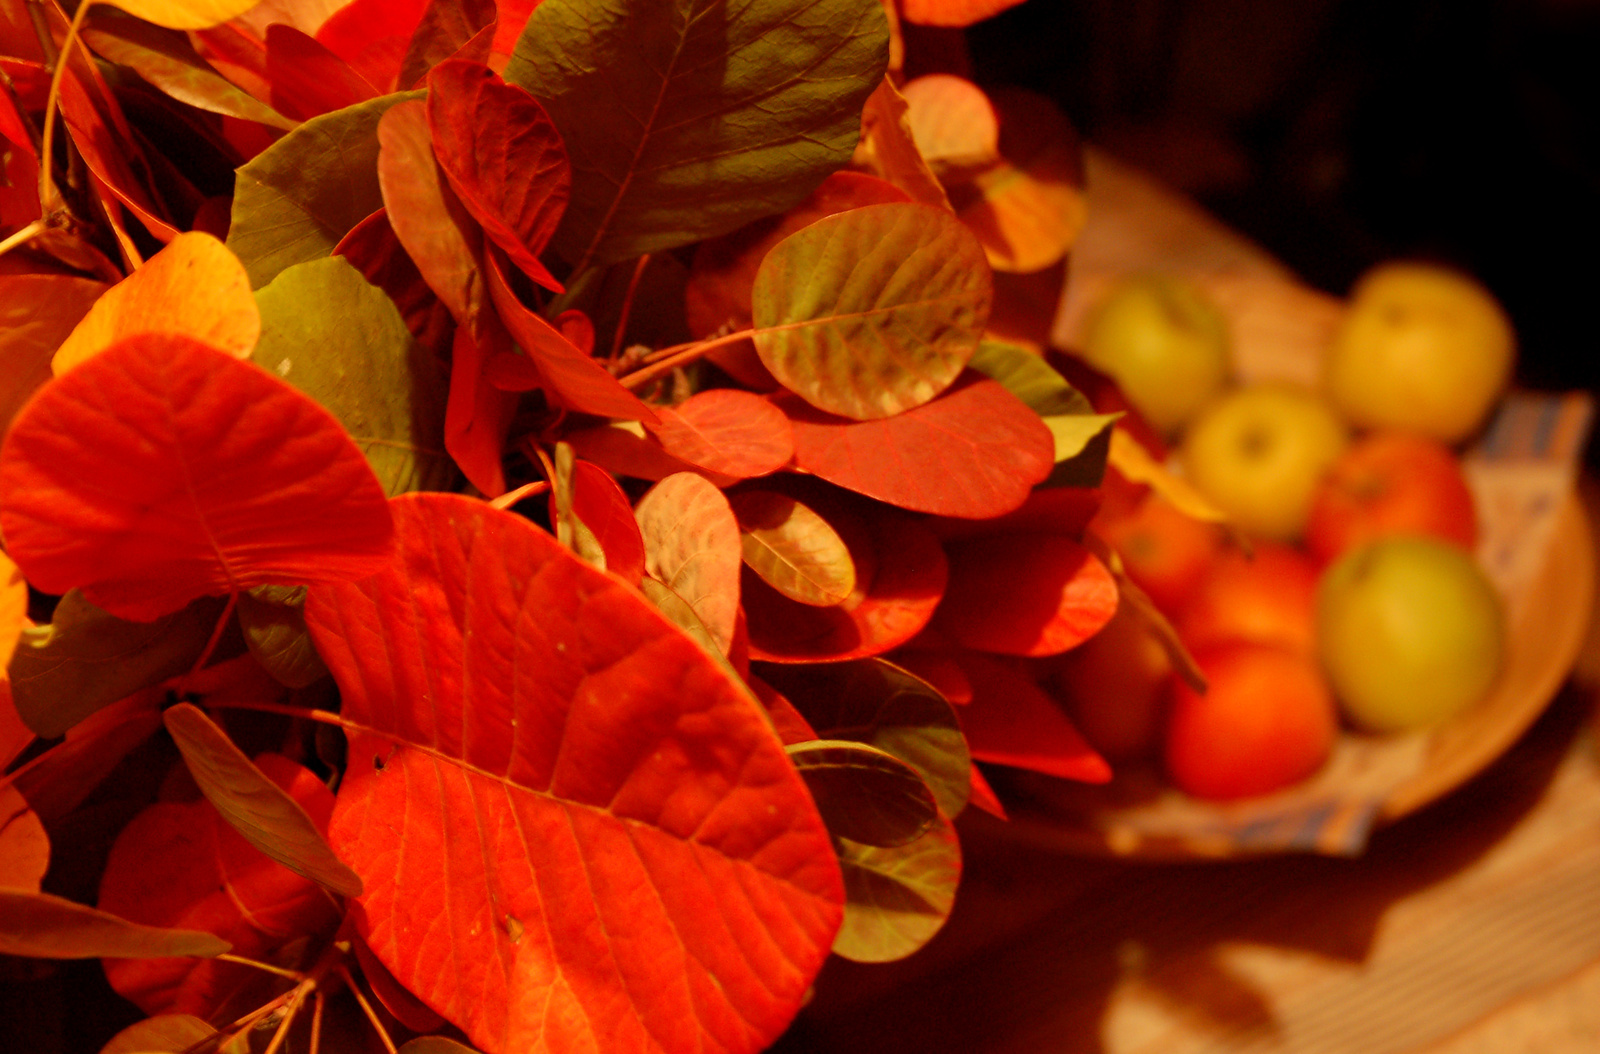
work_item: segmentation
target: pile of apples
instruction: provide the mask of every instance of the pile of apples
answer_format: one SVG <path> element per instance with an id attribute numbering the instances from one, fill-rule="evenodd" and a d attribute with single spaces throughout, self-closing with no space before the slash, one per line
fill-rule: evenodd
<path id="1" fill-rule="evenodd" d="M 1223 800 L 1263 794 L 1302 780 L 1322 767 L 1344 727 L 1363 735 L 1431 728 L 1487 695 L 1499 671 L 1504 634 L 1500 599 L 1473 558 L 1478 522 L 1457 450 L 1480 429 L 1510 379 L 1515 354 L 1512 328 L 1492 295 L 1468 277 L 1429 264 L 1387 263 L 1368 272 L 1353 290 L 1316 388 L 1231 381 L 1226 320 L 1201 289 L 1173 276 L 1130 278 L 1112 292 L 1087 322 L 1081 353 L 1133 411 L 1125 421 L 1131 434 L 1183 482 L 1153 488 L 1108 469 L 1104 505 L 1090 527 L 1150 603 L 1124 602 L 1105 630 L 1063 658 L 1056 684 L 1085 737 L 1112 761 L 1155 758 L 1175 786 L 1194 797 Z M 1222 523 L 1193 513 L 1206 503 L 1225 515 Z M 1184 501 L 1186 486 L 1204 499 Z"/>

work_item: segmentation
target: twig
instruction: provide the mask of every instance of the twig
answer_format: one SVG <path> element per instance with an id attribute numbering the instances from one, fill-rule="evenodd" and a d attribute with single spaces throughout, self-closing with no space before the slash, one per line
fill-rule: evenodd
<path id="1" fill-rule="evenodd" d="M 239 593 L 235 590 L 229 593 L 227 602 L 208 640 L 189 673 L 191 677 L 200 671 L 215 649 L 235 608 Z"/>
<path id="2" fill-rule="evenodd" d="M 42 216 L 50 216 L 63 208 L 65 203 L 54 183 L 52 174 L 53 162 L 53 135 L 62 79 L 74 44 L 77 40 L 86 15 L 96 0 L 83 0 L 73 15 L 62 47 L 55 61 L 46 103 L 40 155 L 39 198 Z"/>
<path id="3" fill-rule="evenodd" d="M 313 1011 L 308 1048 L 308 1054 L 319 1054 L 321 1028 L 324 1006 L 324 992 L 319 988 L 314 995 Z"/>
<path id="4" fill-rule="evenodd" d="M 622 352 L 626 330 L 630 319 L 633 302 L 641 279 L 650 259 L 650 254 L 646 253 L 638 258 L 622 303 L 613 338 L 613 344 L 608 360 L 608 365 L 615 365 Z"/>
<path id="5" fill-rule="evenodd" d="M 376 1031 L 389 1054 L 398 1054 L 397 1048 L 372 1006 L 363 994 L 344 964 L 340 963 L 337 969 Z M 272 1054 L 270 1050 L 265 1054 Z"/>
<path id="6" fill-rule="evenodd" d="M 0 256 L 28 242 L 34 237 L 48 229 L 49 225 L 41 216 L 0 241 Z"/>
<path id="7" fill-rule="evenodd" d="M 298 982 L 305 980 L 307 975 L 299 971 L 287 969 L 245 957 L 225 953 L 213 957 L 219 961 L 230 962 L 251 967 Z"/>

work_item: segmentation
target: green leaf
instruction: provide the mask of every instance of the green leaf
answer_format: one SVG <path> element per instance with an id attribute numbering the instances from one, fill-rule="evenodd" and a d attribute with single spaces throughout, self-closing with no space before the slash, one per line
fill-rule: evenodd
<path id="1" fill-rule="evenodd" d="M 265 585 L 253 588 L 239 595 L 235 612 L 249 651 L 274 679 L 289 688 L 304 688 L 327 675 L 328 671 L 312 644 L 304 619 L 306 587 Z"/>
<path id="2" fill-rule="evenodd" d="M 13 700 L 25 724 L 38 735 L 48 738 L 58 737 L 95 712 L 140 690 L 187 671 L 200 655 L 227 606 L 224 598 L 202 596 L 181 610 L 149 622 L 134 622 L 114 617 L 87 601 L 75 588 L 62 596 L 49 625 L 24 630 L 9 665 Z"/>
<path id="3" fill-rule="evenodd" d="M 823 739 L 793 744 L 785 748 L 806 784 L 829 831 L 838 837 L 876 847 L 895 847 L 915 841 L 930 829 L 940 815 L 933 795 L 916 770 L 889 753 L 861 742 Z"/>
<path id="4" fill-rule="evenodd" d="M 832 949 L 843 958 L 859 962 L 885 962 L 903 958 L 920 949 L 938 932 L 951 912 L 961 871 L 961 851 L 952 825 L 941 816 L 937 825 L 913 843 L 893 848 L 872 847 L 835 839 L 847 893 L 844 919 Z"/>
<path id="5" fill-rule="evenodd" d="M 389 497 L 415 490 L 453 489 L 457 470 L 444 448 L 443 432 L 447 385 L 446 374 L 432 354 L 414 339 L 393 301 L 342 257 L 328 257 L 288 267 L 256 294 L 263 328 L 252 361 L 303 391 L 331 412 L 357 441 Z"/>
<path id="6" fill-rule="evenodd" d="M 1037 487 L 1096 487 L 1101 484 L 1111 445 L 1111 437 L 1120 414 L 1101 415 L 1059 415 L 1042 418 L 1055 442 L 1055 464 L 1050 473 Z"/>
<path id="7" fill-rule="evenodd" d="M 820 410 L 857 420 L 882 419 L 927 403 L 954 382 L 976 349 L 993 300 L 993 279 L 978 242 L 949 212 L 917 203 L 887 203 L 861 207 L 820 219 L 778 243 L 761 262 L 752 291 L 754 338 L 762 363 L 786 387 Z"/>
<path id="8" fill-rule="evenodd" d="M 200 56 L 184 33 L 163 28 L 105 8 L 95 8 L 81 36 L 95 52 L 114 63 L 125 66 L 171 98 L 201 110 L 255 122 L 285 131 L 294 129 L 299 123 L 260 101 L 220 75 Z"/>
<path id="9" fill-rule="evenodd" d="M 782 212 L 802 200 L 824 177 L 848 163 L 859 136 L 862 106 L 888 65 L 888 28 L 879 0 L 753 0 L 735 5 L 724 0 L 543 0 L 526 23 L 504 76 L 539 97 L 563 137 L 573 166 L 572 197 L 552 245 L 578 269 L 663 250 L 733 230 L 751 220 Z"/>
<path id="10" fill-rule="evenodd" d="M 339 860 L 315 824 L 299 803 L 258 769 L 242 751 L 202 711 L 188 702 L 165 710 L 164 722 L 203 794 L 226 820 L 252 845 L 296 873 L 342 896 L 359 896 L 363 889 L 359 876 Z"/>
<path id="11" fill-rule="evenodd" d="M 738 521 L 744 562 L 771 586 L 792 600 L 815 606 L 831 606 L 844 602 L 856 587 L 856 570 L 848 548 L 837 532 L 816 512 L 787 495 L 752 489 L 728 495 L 728 499 Z"/>
<path id="12" fill-rule="evenodd" d="M 875 657 L 851 661 L 813 665 L 759 664 L 759 676 L 788 699 L 822 738 L 862 741 L 887 752 L 914 767 L 931 789 L 945 816 L 959 815 L 970 794 L 971 765 L 967 745 L 950 703 L 932 686 L 890 662 Z"/>
<path id="13" fill-rule="evenodd" d="M 254 289 L 260 289 L 290 265 L 329 255 L 340 239 L 360 221 L 383 206 L 377 175 L 377 121 L 397 102 L 424 97 L 423 91 L 393 94 L 328 113 L 304 123 L 237 170 L 230 229 L 226 244 L 244 264 Z"/>
<path id="14" fill-rule="evenodd" d="M 0 888 L 0 954 L 59 959 L 91 958 L 212 957 L 229 951 L 232 945 L 207 932 L 145 926 L 54 895 Z"/>
<path id="15" fill-rule="evenodd" d="M 101 1048 L 99 1054 L 180 1054 L 216 1035 L 217 1031 L 200 1018 L 179 1012 L 157 1015 L 135 1023 L 119 1032 Z M 221 1048 L 221 1054 L 249 1054 L 248 1031 Z"/>
<path id="16" fill-rule="evenodd" d="M 1039 355 L 1017 346 L 1002 341 L 982 340 L 969 363 L 970 367 L 998 382 L 1042 417 L 1061 415 L 1088 415 L 1094 412 L 1089 400 L 1074 388 Z"/>

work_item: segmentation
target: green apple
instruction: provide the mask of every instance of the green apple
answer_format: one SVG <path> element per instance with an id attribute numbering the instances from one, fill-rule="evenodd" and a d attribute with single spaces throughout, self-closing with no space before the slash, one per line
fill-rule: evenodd
<path id="1" fill-rule="evenodd" d="M 1511 378 L 1516 344 L 1509 320 L 1494 297 L 1477 282 L 1460 273 L 1428 264 L 1395 262 L 1376 266 L 1355 285 L 1348 310 L 1325 361 L 1324 384 L 1331 400 L 1354 425 L 1364 428 L 1388 427 L 1412 431 L 1453 445 L 1476 432 Z"/>
<path id="2" fill-rule="evenodd" d="M 1346 553 L 1327 569 L 1318 589 L 1317 630 L 1319 655 L 1342 708 L 1356 725 L 1383 732 L 1425 728 L 1445 721 L 1483 697 L 1494 683 L 1502 663 L 1503 617 L 1500 598 L 1472 557 L 1458 547 L 1430 537 L 1401 535 L 1366 543 Z"/>
<path id="3" fill-rule="evenodd" d="M 1262 383 L 1232 390 L 1208 405 L 1188 429 L 1179 455 L 1187 478 L 1244 532 L 1283 542 L 1295 540 L 1304 529 L 1315 490 L 1328 468 L 1338 459 L 1350 441 L 1347 428 L 1326 400 L 1314 391 L 1282 384 Z"/>
<path id="4" fill-rule="evenodd" d="M 1231 370 L 1227 321 L 1204 291 L 1187 281 L 1167 275 L 1151 274 L 1124 279 L 1089 315 L 1082 337 L 1082 355 L 1091 365 L 1115 379 L 1131 405 L 1165 436 L 1172 436 L 1222 390 Z"/>

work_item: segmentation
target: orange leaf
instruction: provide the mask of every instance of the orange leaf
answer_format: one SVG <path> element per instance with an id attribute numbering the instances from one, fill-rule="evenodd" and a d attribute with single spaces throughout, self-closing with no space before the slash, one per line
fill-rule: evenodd
<path id="1" fill-rule="evenodd" d="M 1022 2 L 1022 0 L 901 0 L 901 15 L 908 22 L 921 25 L 956 27 L 965 27 L 993 16 Z"/>

